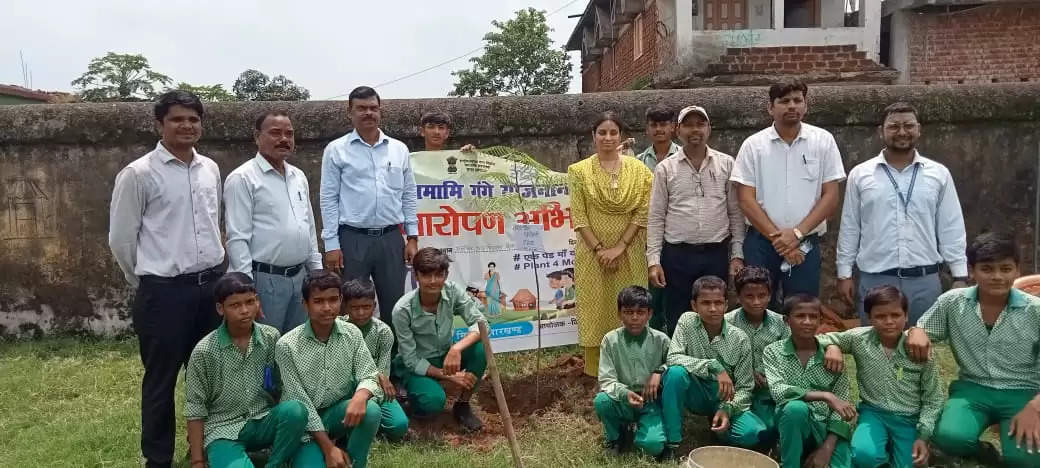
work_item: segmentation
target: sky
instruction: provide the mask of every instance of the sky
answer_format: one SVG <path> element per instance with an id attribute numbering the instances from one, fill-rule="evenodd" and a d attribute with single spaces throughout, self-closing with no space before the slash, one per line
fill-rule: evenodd
<path id="1" fill-rule="evenodd" d="M 353 0 L 298 0 L 294 2 L 261 0 L 158 1 L 154 0 L 99 0 L 91 2 L 44 0 L 1 0 L 0 17 L 4 17 L 5 40 L 0 41 L 0 84 L 23 85 L 20 51 L 32 73 L 32 89 L 74 92 L 70 82 L 82 75 L 91 59 L 112 52 L 141 54 L 148 58 L 152 69 L 179 81 L 199 85 L 223 84 L 229 90 L 240 72 L 252 68 L 273 76 L 282 74 L 310 91 L 312 100 L 340 98 L 356 86 L 386 83 L 479 48 L 494 19 L 507 20 L 519 9 L 532 7 L 554 13 L 548 18 L 554 45 L 562 48 L 578 19 L 566 16 L 582 13 L 587 0 L 454 0 L 440 1 L 402 0 L 363 1 Z M 452 71 L 471 66 L 466 57 L 430 71 L 376 88 L 384 98 L 444 97 L 453 87 Z M 571 52 L 572 74 L 571 92 L 580 92 L 578 55 Z"/>

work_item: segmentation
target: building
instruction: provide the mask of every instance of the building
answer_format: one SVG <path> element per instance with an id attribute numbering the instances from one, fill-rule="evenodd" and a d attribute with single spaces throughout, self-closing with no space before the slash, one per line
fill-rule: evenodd
<path id="1" fill-rule="evenodd" d="M 774 81 L 778 75 L 797 76 L 809 82 L 852 82 L 891 83 L 897 73 L 880 65 L 881 3 L 876 0 L 590 0 L 567 43 L 567 49 L 581 51 L 583 92 L 609 91 L 630 89 L 709 86 L 714 85 L 758 85 Z"/>
<path id="2" fill-rule="evenodd" d="M 903 84 L 946 84 L 1023 82 L 1040 80 L 1040 43 L 1036 42 L 1040 34 L 1040 1 L 978 0 L 886 0 L 883 5 L 881 61 L 899 71 L 897 82 Z"/>
<path id="3" fill-rule="evenodd" d="M 60 92 L 49 92 L 37 90 L 33 90 L 19 86 L 0 84 L 0 105 L 33 104 L 60 103 L 76 102 L 76 96 L 72 94 Z"/>

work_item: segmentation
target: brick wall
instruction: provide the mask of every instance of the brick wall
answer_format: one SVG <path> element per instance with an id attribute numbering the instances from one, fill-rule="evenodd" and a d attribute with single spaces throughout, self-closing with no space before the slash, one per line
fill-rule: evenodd
<path id="1" fill-rule="evenodd" d="M 806 73 L 811 71 L 848 72 L 870 70 L 879 70 L 883 67 L 866 57 L 866 52 L 856 50 L 856 45 L 833 45 L 829 46 L 796 46 L 774 47 L 730 48 L 725 55 L 721 56 L 718 63 L 709 65 L 706 70 L 706 74 L 711 75 L 765 73 Z"/>
<path id="2" fill-rule="evenodd" d="M 637 22 L 633 20 L 615 42 L 598 61 L 587 65 L 582 77 L 582 92 L 629 90 L 634 83 L 644 79 L 649 79 L 657 67 L 657 39 L 656 30 L 657 14 L 656 1 L 651 1 L 642 14 L 643 38 L 642 56 L 634 59 L 634 29 Z"/>
<path id="3" fill-rule="evenodd" d="M 909 32 L 909 82 L 915 84 L 948 84 L 1031 81 L 1040 79 L 1040 43 L 1036 42 L 1040 34 L 1040 5 L 1011 4 L 1007 5 L 990 5 L 948 13 L 926 12 L 911 14 Z"/>

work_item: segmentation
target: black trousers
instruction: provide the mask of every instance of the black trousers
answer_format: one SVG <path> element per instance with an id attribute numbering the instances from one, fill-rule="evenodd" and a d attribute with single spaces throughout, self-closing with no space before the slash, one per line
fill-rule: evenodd
<path id="1" fill-rule="evenodd" d="M 679 319 L 684 312 L 691 310 L 692 284 L 703 276 L 714 275 L 726 282 L 728 274 L 729 242 L 723 242 L 715 246 L 706 248 L 687 244 L 671 244 L 666 242 L 662 247 L 661 258 L 661 265 L 665 275 L 666 285 L 666 319 L 669 335 L 673 335 Z"/>
<path id="2" fill-rule="evenodd" d="M 338 232 L 344 263 L 343 273 L 344 281 L 355 279 L 372 279 L 376 290 L 379 308 L 379 318 L 393 329 L 392 314 L 393 308 L 404 293 L 406 270 L 404 259 L 405 240 L 399 231 L 394 230 L 378 236 L 372 236 L 350 230 L 341 226 Z M 396 338 L 393 348 L 396 352 Z"/>
<path id="3" fill-rule="evenodd" d="M 187 361 L 196 343 L 219 325 L 219 318 L 216 312 L 213 292 L 216 276 L 203 284 L 180 282 L 166 278 L 142 277 L 133 302 L 133 327 L 138 336 L 140 355 L 145 372 L 142 383 L 141 448 L 147 467 L 170 467 L 173 456 L 175 443 L 175 421 L 174 394 L 178 374 Z"/>

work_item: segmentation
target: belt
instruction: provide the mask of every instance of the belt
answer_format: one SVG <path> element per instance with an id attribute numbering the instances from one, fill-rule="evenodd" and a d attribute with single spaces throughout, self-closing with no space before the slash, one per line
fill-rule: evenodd
<path id="1" fill-rule="evenodd" d="M 153 275 L 142 275 L 140 278 L 141 281 L 146 281 L 162 283 L 181 283 L 192 284 L 200 286 L 215 280 L 222 276 L 224 272 L 219 265 L 209 269 L 198 272 L 179 275 L 172 277 L 168 277 Z"/>
<path id="2" fill-rule="evenodd" d="M 720 242 L 692 244 L 688 243 L 670 243 L 666 242 L 666 245 L 686 251 L 699 252 L 703 252 L 722 248 L 726 248 L 730 240 L 729 238 L 728 238 Z"/>
<path id="3" fill-rule="evenodd" d="M 253 269 L 259 272 L 268 274 L 292 277 L 301 271 L 304 267 L 302 263 L 294 266 L 284 267 L 254 261 L 252 263 Z"/>
<path id="4" fill-rule="evenodd" d="M 381 228 L 360 228 L 344 224 L 340 224 L 339 229 L 357 233 L 373 237 L 378 237 L 394 231 L 399 231 L 399 225 L 392 225 Z"/>
<path id="5" fill-rule="evenodd" d="M 901 278 L 910 277 L 920 277 L 937 273 L 940 268 L 938 264 L 932 265 L 907 268 L 895 268 L 883 271 L 876 274 L 887 276 L 893 276 Z"/>

